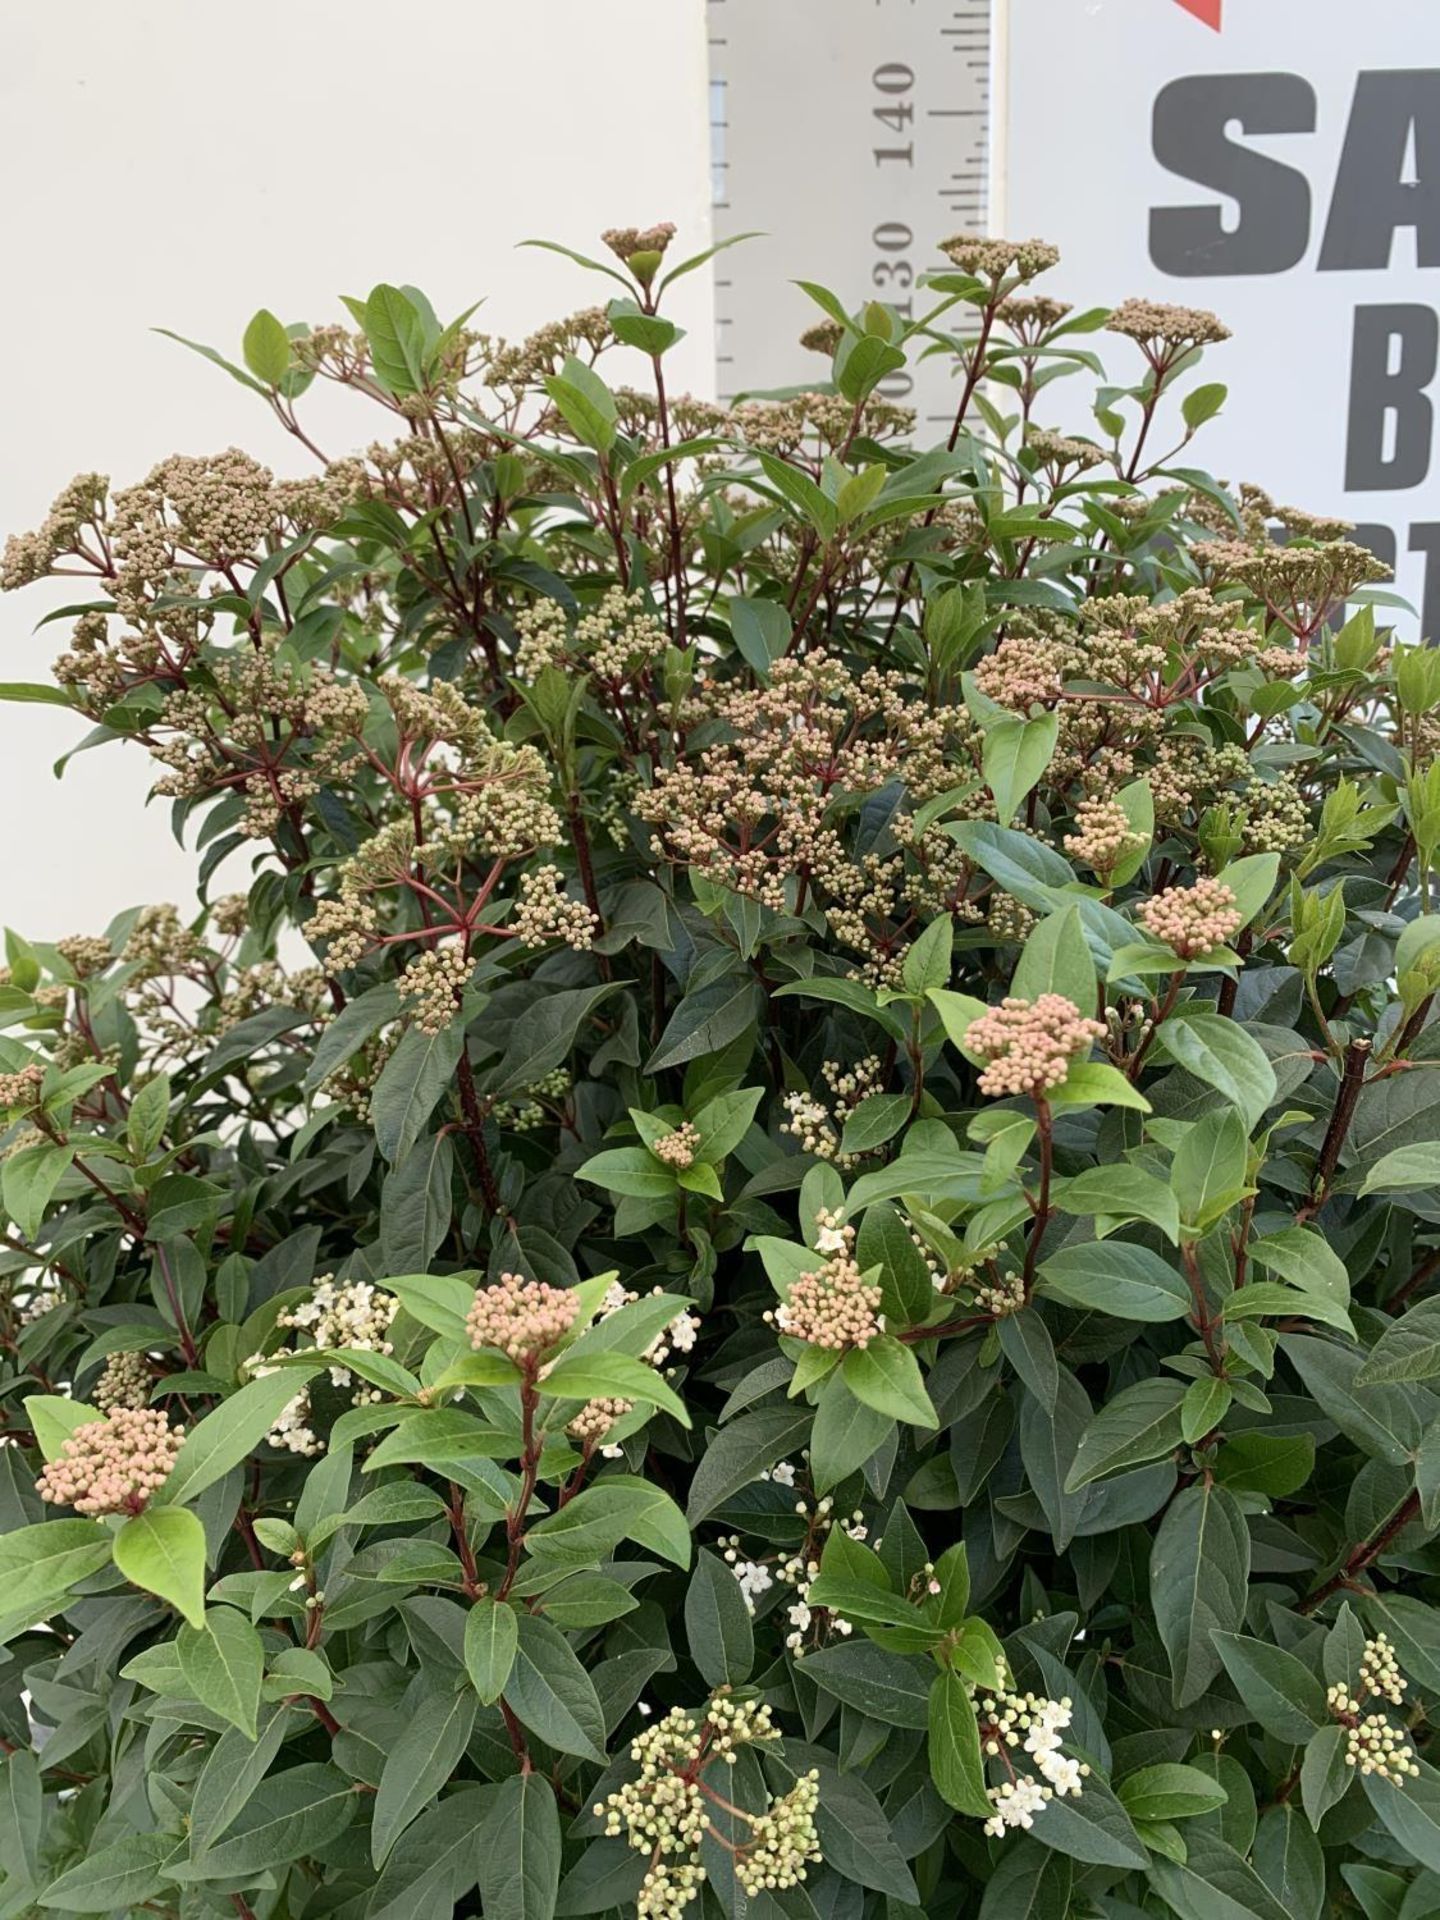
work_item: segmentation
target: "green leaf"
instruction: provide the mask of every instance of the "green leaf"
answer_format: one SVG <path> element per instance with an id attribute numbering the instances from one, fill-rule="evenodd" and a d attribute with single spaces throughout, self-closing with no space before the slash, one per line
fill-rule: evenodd
<path id="1" fill-rule="evenodd" d="M 1093 1015 L 1097 993 L 1096 971 L 1077 907 L 1071 905 L 1040 919 L 1026 940 L 1011 982 L 1010 995 L 1034 1001 L 1046 993 L 1058 994 L 1072 1002 L 1082 1014 Z"/>
<path id="2" fill-rule="evenodd" d="M 562 1852 L 560 1821 L 553 1789 L 542 1773 L 530 1772 L 513 1775 L 503 1782 L 480 1835 L 480 1892 L 485 1920 L 551 1920 L 556 1911 Z"/>
<path id="3" fill-rule="evenodd" d="M 60 1181 L 74 1160 L 75 1146 L 47 1143 L 23 1148 L 7 1158 L 0 1169 L 0 1196 L 5 1211 L 26 1238 L 32 1240 L 39 1238 L 46 1210 Z"/>
<path id="4" fill-rule="evenodd" d="M 240 1879 L 248 1884 L 271 1867 L 284 1866 L 320 1851 L 350 1824 L 359 1807 L 355 1784 L 335 1767 L 320 1763 L 309 1763 L 266 1777 L 221 1838 L 187 1861 L 171 1861 L 166 1868 L 170 1878 L 183 1881 Z"/>
<path id="5" fill-rule="evenodd" d="M 1006 891 L 1037 913 L 1048 913 L 1055 907 L 1054 890 L 1072 885 L 1075 877 L 1068 863 L 1049 846 L 1015 829 L 984 821 L 966 821 L 947 824 L 944 829 L 966 853 Z"/>
<path id="6" fill-rule="evenodd" d="M 698 1525 L 737 1492 L 802 1444 L 812 1423 L 810 1409 L 788 1405 L 782 1408 L 762 1409 L 736 1418 L 708 1438 L 693 1476 L 685 1516 L 691 1528 Z"/>
<path id="7" fill-rule="evenodd" d="M 385 1290 L 394 1294 L 411 1317 L 452 1341 L 468 1342 L 467 1316 L 474 1302 L 477 1273 L 441 1275 L 413 1274 L 385 1279 L 382 1283 Z M 516 1369 L 510 1364 L 508 1372 L 498 1372 L 491 1385 L 518 1377 Z"/>
<path id="8" fill-rule="evenodd" d="M 464 1664 L 480 1701 L 487 1706 L 493 1705 L 503 1692 L 512 1667 L 518 1642 L 517 1616 L 512 1606 L 485 1596 L 475 1601 L 466 1617 L 464 1640 Z"/>
<path id="9" fill-rule="evenodd" d="M 513 1453 L 512 1439 L 457 1407 L 438 1407 L 411 1413 L 369 1454 L 362 1469 L 367 1474 L 392 1465 L 419 1464 L 453 1476 L 454 1470 L 472 1462 L 504 1458 Z"/>
<path id="10" fill-rule="evenodd" d="M 424 360 L 425 354 L 423 317 L 413 301 L 399 288 L 382 283 L 373 288 L 360 315 L 375 372 L 383 386 L 394 395 L 403 396 L 420 392 L 425 384 Z"/>
<path id="11" fill-rule="evenodd" d="M 837 1367 L 826 1380 L 820 1394 L 809 1443 L 811 1467 L 816 1492 L 823 1495 L 870 1460 L 895 1430 L 895 1419 L 858 1399 L 849 1389 Z"/>
<path id="12" fill-rule="evenodd" d="M 224 370 L 235 380 L 247 388 L 262 395 L 266 393 L 266 387 L 241 368 L 228 361 L 214 349 L 202 343 L 191 340 L 167 328 L 157 327 L 153 331 L 180 344 L 197 353 Z"/>
<path id="13" fill-rule="evenodd" d="M 564 1354 L 550 1367 L 542 1383 L 544 1393 L 563 1399 L 622 1398 L 665 1410 L 685 1429 L 692 1424 L 682 1399 L 656 1369 L 633 1357 L 617 1352 L 585 1352 Z"/>
<path id="14" fill-rule="evenodd" d="M 452 1692 L 430 1694 L 408 1716 L 396 1742 L 388 1750 L 375 1797 L 371 1833 L 371 1856 L 374 1867 L 381 1867 L 401 1834 L 449 1780 L 467 1747 L 477 1711 L 476 1695 L 464 1687 Z"/>
<path id="15" fill-rule="evenodd" d="M 741 1038 L 755 1023 L 760 1009 L 759 990 L 752 977 L 727 974 L 687 994 L 679 1003 L 669 1021 L 659 1043 L 645 1064 L 645 1071 L 651 1074 L 720 1052 Z"/>
<path id="16" fill-rule="evenodd" d="M 906 952 L 902 967 L 902 981 L 906 993 L 918 997 L 931 990 L 948 987 L 953 961 L 953 921 L 948 914 L 933 919 Z"/>
<path id="17" fill-rule="evenodd" d="M 279 389 L 289 369 L 291 349 L 290 338 L 283 324 L 269 310 L 262 308 L 251 319 L 243 335 L 242 352 L 246 368 L 268 387 Z"/>
<path id="18" fill-rule="evenodd" d="M 1173 1244 L 1179 1241 L 1179 1209 L 1172 1187 L 1136 1165 L 1122 1164 L 1088 1168 L 1056 1186 L 1055 1203 L 1062 1212 L 1084 1216 L 1092 1216 L 1116 1223 L 1137 1218 L 1157 1226 Z"/>
<path id="19" fill-rule="evenodd" d="M 949 1806 L 976 1818 L 988 1819 L 994 1810 L 986 1795 L 985 1774 L 975 1707 L 964 1681 L 954 1672 L 946 1669 L 936 1676 L 929 1695 L 927 1752 L 931 1779 L 936 1790 Z"/>
<path id="20" fill-rule="evenodd" d="M 889 1335 L 872 1339 L 866 1347 L 848 1350 L 839 1371 L 846 1387 L 864 1404 L 894 1419 L 925 1428 L 938 1427 L 938 1418 L 924 1386 L 918 1363 L 911 1349 Z"/>
<path id="21" fill-rule="evenodd" d="M 1073 1868 L 1069 1857 L 1052 1851 L 1022 1834 L 1008 1841 L 986 1885 L 979 1909 L 978 1920 L 1071 1920 Z"/>
<path id="22" fill-rule="evenodd" d="M 1077 1060 L 1071 1063 L 1063 1083 L 1051 1091 L 1048 1097 L 1053 1111 L 1071 1111 L 1097 1105 L 1117 1106 L 1145 1113 L 1152 1111 L 1151 1103 L 1127 1077 L 1108 1062 Z"/>
<path id="23" fill-rule="evenodd" d="M 664 1201 L 678 1191 L 675 1172 L 662 1164 L 643 1145 L 603 1150 L 586 1161 L 576 1171 L 576 1177 L 599 1186 L 614 1195 Z"/>
<path id="24" fill-rule="evenodd" d="M 1158 1529 L 1151 1557 L 1150 1589 L 1156 1624 L 1171 1661 L 1176 1706 L 1184 1707 L 1203 1693 L 1220 1668 L 1219 1634 L 1236 1631 L 1243 1620 L 1249 1580 L 1250 1540 L 1244 1515 L 1233 1495 L 1221 1487 L 1200 1482 L 1183 1490 L 1169 1507 Z"/>
<path id="25" fill-rule="evenodd" d="M 433 1033 L 414 1025 L 407 1030 L 381 1070 L 371 1096 L 370 1113 L 377 1143 L 386 1161 L 394 1167 L 404 1160 L 418 1139 L 438 1101 L 452 1087 L 464 1042 L 464 1028 L 458 1021 Z"/>
<path id="26" fill-rule="evenodd" d="M 1058 732 L 1058 714 L 1049 712 L 1028 720 L 1008 716 L 986 727 L 982 752 L 982 772 L 994 798 L 998 824 L 1007 828 L 1020 804 L 1040 780 L 1054 753 Z"/>
<path id="27" fill-rule="evenodd" d="M 809 476 L 779 457 L 763 451 L 756 455 L 761 470 L 776 492 L 825 543 L 832 539 L 838 524 L 838 514 L 834 505 Z"/>
<path id="28" fill-rule="evenodd" d="M 1413 1394 L 1391 1385 L 1365 1385 L 1359 1378 L 1365 1355 L 1353 1347 L 1302 1335 L 1282 1334 L 1281 1345 L 1322 1410 L 1362 1451 L 1396 1466 L 1408 1466 L 1420 1442 L 1424 1424 Z"/>
<path id="29" fill-rule="evenodd" d="M 1222 1423 L 1234 1399 L 1233 1389 L 1227 1381 L 1208 1375 L 1191 1381 L 1182 1403 L 1182 1437 L 1188 1445 L 1198 1445 Z"/>
<path id="30" fill-rule="evenodd" d="M 1286 1803 L 1269 1808 L 1262 1817 L 1252 1851 L 1252 1863 L 1280 1907 L 1295 1920 L 1320 1920 L 1326 1901 L 1327 1875 L 1325 1857 L 1321 1845 L 1295 1805 Z"/>
<path id="31" fill-rule="evenodd" d="M 534 1555 L 562 1554 L 568 1558 L 599 1558 L 624 1539 L 634 1540 L 684 1570 L 690 1565 L 691 1535 L 678 1506 L 662 1488 L 644 1480 L 611 1473 L 527 1529 L 524 1542 Z"/>
<path id="32" fill-rule="evenodd" d="M 1440 1297 L 1420 1301 L 1384 1330 L 1355 1375 L 1355 1385 L 1362 1387 L 1403 1384 L 1440 1377 Z"/>
<path id="33" fill-rule="evenodd" d="M 741 1685 L 750 1678 L 755 1658 L 754 1630 L 750 1610 L 736 1577 L 726 1565 L 712 1553 L 702 1550 L 697 1554 L 695 1570 L 686 1593 L 684 1616 L 689 1651 L 705 1683 L 712 1688 Z"/>
<path id="34" fill-rule="evenodd" d="M 514 1663 L 502 1697 L 524 1726 L 557 1751 L 605 1764 L 605 1722 L 593 1681 L 562 1634 L 553 1626 L 531 1614 L 517 1615 L 518 1641 Z"/>
<path id="35" fill-rule="evenodd" d="M 1037 1311 L 1025 1310 L 1002 1317 L 995 1329 L 1001 1351 L 1047 1415 L 1054 1409 L 1060 1376 L 1052 1339 L 1043 1319 Z"/>
<path id="36" fill-rule="evenodd" d="M 1426 1141 L 1399 1147 L 1383 1155 L 1366 1169 L 1360 1192 L 1362 1197 L 1374 1192 L 1404 1192 L 1433 1189 L 1440 1180 L 1440 1141 Z"/>
<path id="37" fill-rule="evenodd" d="M 1270 1734 L 1291 1744 L 1305 1743 L 1329 1718 L 1323 1686 L 1295 1655 L 1244 1634 L 1216 1632 L 1211 1635 L 1226 1669 L 1247 1710 Z"/>
<path id="38" fill-rule="evenodd" d="M 1234 1021 L 1216 1013 L 1186 1008 L 1174 1012 L 1156 1031 L 1156 1050 L 1222 1094 L 1243 1116 L 1247 1137 L 1276 1098 L 1277 1086 L 1274 1069 L 1259 1043 Z"/>
<path id="39" fill-rule="evenodd" d="M 1124 1807 L 1099 1775 L 1092 1773 L 1078 1797 L 1054 1798 L 1035 1815 L 1031 1832 L 1041 1843 L 1084 1863 L 1108 1866 L 1139 1867 L 1149 1865 L 1149 1858 Z"/>
<path id="40" fill-rule="evenodd" d="M 543 383 L 553 403 L 579 441 L 603 454 L 614 445 L 617 431 L 617 411 L 615 399 L 602 379 L 588 366 L 573 355 L 566 358 L 560 375 L 547 377 Z"/>
<path id="41" fill-rule="evenodd" d="M 108 1564 L 112 1556 L 112 1535 L 96 1521 L 80 1518 L 47 1521 L 19 1527 L 0 1536 L 0 1641 L 59 1610 L 73 1587 Z"/>
<path id="42" fill-rule="evenodd" d="M 126 1140 L 135 1159 L 140 1162 L 148 1158 L 162 1138 L 168 1122 L 171 1097 L 170 1080 L 163 1074 L 156 1074 L 133 1097 L 126 1123 Z"/>
<path id="43" fill-rule="evenodd" d="M 1251 1241 L 1248 1250 L 1252 1263 L 1278 1275 L 1290 1285 L 1331 1300 L 1342 1307 L 1348 1304 L 1350 1297 L 1349 1275 L 1343 1262 L 1322 1235 L 1308 1228 L 1291 1227 Z"/>
<path id="44" fill-rule="evenodd" d="M 0 701 L 19 704 L 47 704 L 69 708 L 73 704 L 70 695 L 63 687 L 45 683 L 0 683 Z"/>
<path id="45" fill-rule="evenodd" d="M 1222 1216 L 1244 1193 L 1247 1164 L 1248 1136 L 1240 1115 L 1228 1106 L 1204 1115 L 1189 1127 L 1175 1153 L 1172 1168 L 1172 1184 L 1183 1222 L 1188 1226 L 1203 1229 Z"/>
<path id="46" fill-rule="evenodd" d="M 84 1914 L 113 1912 L 138 1908 L 162 1890 L 166 1881 L 159 1864 L 178 1849 L 175 1836 L 151 1832 L 135 1833 L 90 1852 L 81 1862 L 54 1880 L 39 1897 L 40 1906 Z"/>
<path id="47" fill-rule="evenodd" d="M 806 1656 L 803 1664 L 806 1675 L 822 1690 L 869 1717 L 897 1727 L 926 1728 L 929 1724 L 929 1671 L 915 1659 L 889 1652 L 868 1640 L 836 1641 Z"/>
<path id="48" fill-rule="evenodd" d="M 887 1326 L 908 1327 L 928 1319 L 935 1306 L 935 1287 L 928 1264 L 916 1246 L 904 1219 L 893 1206 L 885 1204 L 870 1207 L 864 1214 L 856 1244 L 856 1257 L 863 1273 L 878 1268 Z"/>
<path id="49" fill-rule="evenodd" d="M 773 664 L 786 653 L 791 640 L 793 625 L 790 615 L 782 605 L 774 601 L 736 596 L 728 601 L 731 629 L 737 648 L 745 662 L 763 683 L 768 683 Z"/>
<path id="50" fill-rule="evenodd" d="M 1315 1442 L 1310 1434 L 1277 1435 L 1248 1430 L 1227 1434 L 1215 1468 L 1217 1478 L 1233 1492 L 1261 1492 L 1276 1500 L 1297 1491 L 1311 1479 L 1315 1457 Z"/>
<path id="51" fill-rule="evenodd" d="M 294 1723 L 291 1711 L 281 1706 L 262 1707 L 258 1737 L 252 1741 L 248 1734 L 235 1726 L 223 1733 L 211 1749 L 195 1785 L 190 1805 L 190 1841 L 193 1854 L 199 1855 L 228 1830 L 262 1782 Z"/>
<path id="52" fill-rule="evenodd" d="M 1226 1803 L 1227 1793 L 1210 1774 L 1180 1763 L 1164 1762 L 1141 1768 L 1118 1784 L 1117 1796 L 1133 1821 L 1164 1821 L 1194 1817 L 1217 1809 Z"/>
<path id="53" fill-rule="evenodd" d="M 1319 1729 L 1307 1743 L 1301 1767 L 1300 1785 L 1303 1808 L 1314 1829 L 1318 1827 L 1325 1814 L 1342 1799 L 1354 1781 L 1356 1771 L 1347 1762 L 1347 1729 L 1333 1723 Z"/>
<path id="54" fill-rule="evenodd" d="M 1183 1382 L 1160 1375 L 1123 1390 L 1101 1408 L 1083 1434 L 1065 1483 L 1066 1491 L 1074 1492 L 1105 1476 L 1172 1453 L 1182 1441 L 1182 1405 L 1186 1390 Z"/>
<path id="55" fill-rule="evenodd" d="M 266 1436 L 285 1407 L 322 1368 L 317 1364 L 302 1363 L 259 1377 L 238 1390 L 191 1428 L 182 1443 L 170 1475 L 157 1498 L 172 1506 L 191 1501 L 241 1463 Z"/>
<path id="56" fill-rule="evenodd" d="M 606 982 L 593 987 L 548 992 L 525 1009 L 514 1022 L 504 1055 L 487 1084 L 487 1092 L 498 1098 L 506 1098 L 529 1088 L 568 1058 L 582 1028 L 598 1006 L 618 989 L 618 982 Z"/>
<path id="57" fill-rule="evenodd" d="M 1037 1292 L 1080 1310 L 1104 1312 L 1120 1319 L 1157 1323 L 1178 1319 L 1191 1311 L 1191 1295 L 1183 1276 L 1148 1248 L 1112 1241 L 1071 1244 L 1058 1249 L 1040 1264 Z"/>
<path id="58" fill-rule="evenodd" d="M 1206 383 L 1193 388 L 1184 395 L 1181 408 L 1185 424 L 1192 432 L 1219 413 L 1227 397 L 1228 388 L 1222 383 Z"/>
<path id="59" fill-rule="evenodd" d="M 908 1095 L 873 1094 L 867 1097 L 852 1110 L 844 1124 L 841 1146 L 845 1155 L 860 1155 L 872 1152 L 894 1137 L 904 1126 L 912 1111 L 912 1101 Z"/>
<path id="60" fill-rule="evenodd" d="M 39 1759 L 31 1749 L 17 1745 L 0 1760 L 0 1856 L 15 1891 L 36 1886 L 40 1875 L 40 1859 L 44 1813 L 44 1794 Z"/>
<path id="61" fill-rule="evenodd" d="M 1433 1873 L 1440 1873 L 1440 1775 L 1428 1762 L 1420 1761 L 1420 1777 L 1409 1777 L 1400 1787 L 1376 1774 L 1362 1776 L 1362 1786 L 1385 1829 L 1412 1860 Z"/>
<path id="62" fill-rule="evenodd" d="M 79 1427 L 105 1419 L 103 1412 L 93 1405 L 54 1394 L 33 1394 L 25 1396 L 22 1402 L 30 1428 L 47 1463 L 60 1458 L 66 1441 Z"/>
<path id="63" fill-rule="evenodd" d="M 1229 888 L 1235 896 L 1235 908 L 1242 915 L 1241 926 L 1248 926 L 1273 895 L 1279 872 L 1280 856 L 1271 852 L 1248 855 L 1231 862 L 1216 876 L 1218 883 Z"/>
<path id="64" fill-rule="evenodd" d="M 763 1096 L 763 1089 L 751 1087 L 719 1094 L 705 1104 L 694 1116 L 694 1124 L 700 1139 L 699 1160 L 717 1165 L 740 1145 L 753 1122 L 757 1108 Z"/>
<path id="65" fill-rule="evenodd" d="M 175 1606 L 192 1627 L 203 1627 L 205 1620 L 204 1596 L 206 1547 L 203 1525 L 193 1512 L 180 1507 L 150 1507 L 126 1521 L 114 1537 L 113 1548 L 116 1567 L 129 1581 Z"/>
<path id="66" fill-rule="evenodd" d="M 1347 1311 L 1324 1296 L 1306 1293 L 1273 1283 L 1252 1282 L 1227 1298 L 1223 1309 L 1227 1323 L 1266 1317 L 1305 1318 L 1334 1327 L 1354 1339 L 1354 1328 Z"/>
<path id="67" fill-rule="evenodd" d="M 183 1627 L 176 1643 L 181 1669 L 196 1699 L 255 1740 L 265 1654 L 259 1636 L 244 1615 L 227 1606 L 206 1610 L 203 1628 Z"/>
<path id="68" fill-rule="evenodd" d="M 1184 1840 L 1186 1856 L 1184 1863 L 1158 1858 L 1151 1862 L 1149 1879 L 1179 1920 L 1299 1920 L 1297 1916 L 1276 1900 L 1254 1868 L 1205 1821 L 1186 1829 Z"/>
<path id="69" fill-rule="evenodd" d="M 810 1748 L 801 1763 L 819 1773 L 820 1801 L 815 1818 L 824 1859 L 843 1878 L 912 1906 L 920 1899 L 915 1884 L 892 1834 L 891 1824 L 872 1791 L 855 1775 L 841 1772 L 823 1750 Z"/>

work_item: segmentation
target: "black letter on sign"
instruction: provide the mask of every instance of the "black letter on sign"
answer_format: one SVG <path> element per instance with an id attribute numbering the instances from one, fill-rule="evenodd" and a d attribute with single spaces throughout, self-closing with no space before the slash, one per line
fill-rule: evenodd
<path id="1" fill-rule="evenodd" d="M 1303 174 L 1270 157 L 1248 149 L 1229 138 L 1232 125 L 1247 136 L 1313 132 L 1316 124 L 1316 98 L 1310 84 L 1297 74 L 1273 73 L 1185 77 L 1168 84 L 1156 98 L 1151 129 L 1155 158 L 1172 173 L 1207 186 L 1239 203 L 1239 219 L 1227 228 L 1223 205 L 1154 207 L 1150 214 L 1149 253 L 1157 269 L 1177 277 L 1278 273 L 1301 261 L 1309 242 L 1310 190 Z"/>
<path id="2" fill-rule="evenodd" d="M 1416 305 L 1359 306 L 1355 313 L 1344 487 L 1349 491 L 1411 488 L 1423 482 L 1428 470 L 1434 408 L 1425 391 L 1436 372 L 1440 349 L 1440 323 L 1433 309 Z M 1387 428 L 1393 418 L 1393 446 L 1386 452 Z"/>
<path id="3" fill-rule="evenodd" d="M 1440 523 L 1429 522 L 1411 525 L 1409 536 L 1409 550 L 1425 555 L 1425 563 L 1420 612 L 1420 638 L 1432 645 L 1440 643 Z"/>
<path id="4" fill-rule="evenodd" d="M 1390 265 L 1395 229 L 1406 225 L 1416 228 L 1417 263 L 1421 268 L 1440 265 L 1440 68 L 1360 73 L 1358 79 L 1318 264 L 1321 270 L 1384 269 Z M 1414 178 L 1405 178 L 1413 134 Z"/>

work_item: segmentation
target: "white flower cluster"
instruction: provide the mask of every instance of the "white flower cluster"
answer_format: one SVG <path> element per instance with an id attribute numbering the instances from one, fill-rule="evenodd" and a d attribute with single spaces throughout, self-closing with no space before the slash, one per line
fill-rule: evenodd
<path id="1" fill-rule="evenodd" d="M 314 1281 L 310 1299 L 278 1316 L 277 1326 L 305 1335 L 293 1351 L 333 1351 L 345 1349 L 390 1355 L 392 1346 L 387 1334 L 399 1305 L 395 1298 L 364 1281 L 339 1283 L 328 1273 Z M 268 1436 L 270 1446 L 309 1457 L 323 1452 L 323 1442 L 311 1427 L 312 1410 L 309 1389 L 303 1389 L 281 1411 Z M 374 1404 L 382 1397 L 378 1389 L 357 1383 L 351 1368 L 334 1364 L 328 1369 L 331 1383 L 339 1389 L 354 1388 L 354 1405 Z M 245 1363 L 250 1378 L 259 1378 L 279 1370 L 259 1353 Z"/>
<path id="2" fill-rule="evenodd" d="M 853 1539 L 864 1542 L 868 1532 L 861 1510 L 855 1510 L 848 1520 L 836 1519 L 831 1496 L 826 1495 L 812 1506 L 803 1498 L 797 1500 L 794 1511 L 806 1521 L 806 1541 L 801 1550 L 780 1560 L 774 1567 L 744 1557 L 740 1535 L 721 1536 L 717 1545 L 736 1579 L 751 1615 L 755 1614 L 756 1602 L 778 1582 L 796 1589 L 796 1599 L 786 1608 L 790 1627 L 785 1644 L 798 1658 L 806 1649 L 806 1640 L 816 1622 L 816 1612 L 808 1603 L 809 1586 L 821 1571 L 819 1556 L 825 1535 L 837 1524 Z M 853 1632 L 853 1622 L 828 1609 L 823 1611 L 824 1640 L 833 1634 L 848 1638 Z M 795 1466 L 783 1460 L 762 1476 L 788 1488 L 795 1485 Z"/>
<path id="3" fill-rule="evenodd" d="M 986 1789 L 995 1811 L 983 1828 L 987 1834 L 998 1838 L 1010 1827 L 1031 1828 L 1035 1816 L 1051 1799 L 1078 1796 L 1090 1768 L 1064 1752 L 1061 1737 L 1072 1721 L 1072 1699 L 1051 1700 L 1034 1694 L 985 1696 L 978 1703 L 981 1720 L 982 1750 L 987 1757 L 1002 1757 L 1010 1777 L 997 1786 Z M 1011 1755 L 1016 1751 L 1024 1752 L 1036 1770 L 1035 1775 L 1017 1772 Z"/>
<path id="4" fill-rule="evenodd" d="M 864 1156 L 841 1152 L 840 1141 L 846 1119 L 865 1098 L 879 1089 L 884 1077 L 880 1057 L 870 1054 L 851 1067 L 829 1059 L 822 1064 L 822 1075 L 834 1100 L 833 1109 L 813 1093 L 798 1091 L 786 1094 L 783 1104 L 789 1117 L 779 1129 L 797 1140 L 802 1150 L 847 1171 L 862 1162 Z"/>

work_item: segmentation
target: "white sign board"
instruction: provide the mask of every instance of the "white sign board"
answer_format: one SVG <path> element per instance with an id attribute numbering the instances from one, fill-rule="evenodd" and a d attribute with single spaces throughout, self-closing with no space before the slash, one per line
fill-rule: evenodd
<path id="1" fill-rule="evenodd" d="M 1440 641 L 1440 320 L 1440 0 L 1009 0 L 993 231 L 1050 238 L 1063 252 L 1043 288 L 1087 306 L 1135 295 L 1216 310 L 1235 338 L 1207 352 L 1204 375 L 1231 388 L 1224 415 L 1206 427 L 1192 457 L 1232 483 L 1253 479 L 1284 503 L 1347 516 L 1396 571 L 1398 590 L 1421 612 L 1420 631 Z M 1134 378 L 1118 338 L 1104 349 L 1112 373 Z"/>

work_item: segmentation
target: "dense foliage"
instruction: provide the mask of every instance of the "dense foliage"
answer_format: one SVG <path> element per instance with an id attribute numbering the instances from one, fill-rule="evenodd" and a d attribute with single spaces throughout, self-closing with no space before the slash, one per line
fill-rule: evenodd
<path id="1" fill-rule="evenodd" d="M 99 934 L 9 944 L 0 1097 L 5 1114 L 0 1282 L 0 1910 L 400 1920 L 438 1915 L 1065 1916 L 1291 1920 L 1440 1911 L 1440 1773 L 1425 1759 L 1440 1670 L 1440 1020 L 1439 657 L 1376 626 L 1378 566 L 1331 524 L 1189 466 L 1188 443 L 1226 396 L 1194 371 L 1226 332 L 1211 314 L 1139 301 L 1083 314 L 1030 289 L 1053 249 L 956 238 L 903 305 L 818 303 L 816 386 L 723 408 L 665 391 L 670 269 L 664 227 L 606 235 L 615 298 L 509 346 L 387 284 L 318 329 L 256 314 L 231 373 L 320 461 L 313 478 L 280 479 L 240 451 L 170 458 L 123 491 L 86 474 L 3 557 L 3 585 L 78 575 L 57 685 L 6 688 L 86 717 L 89 745 L 140 743 L 199 863 L 199 910 L 143 906 Z M 304 396 L 325 380 L 385 417 L 362 456 L 330 460 L 313 443 Z M 954 365 L 956 420 L 945 444 L 917 453 L 902 401 L 919 354 Z"/>

